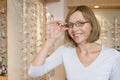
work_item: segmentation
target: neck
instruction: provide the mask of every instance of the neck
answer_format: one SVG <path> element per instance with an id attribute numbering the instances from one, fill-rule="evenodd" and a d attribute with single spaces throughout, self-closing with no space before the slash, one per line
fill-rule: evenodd
<path id="1" fill-rule="evenodd" d="M 99 51 L 97 50 L 100 49 L 100 45 L 96 43 L 85 43 L 83 44 L 79 44 L 77 47 L 77 51 L 81 52 L 79 53 L 84 53 L 85 54 L 90 53 L 95 51 Z"/>

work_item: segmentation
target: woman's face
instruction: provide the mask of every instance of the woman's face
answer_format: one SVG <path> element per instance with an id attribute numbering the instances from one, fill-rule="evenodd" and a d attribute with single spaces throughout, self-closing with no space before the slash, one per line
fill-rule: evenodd
<path id="1" fill-rule="evenodd" d="M 71 23 L 83 23 L 85 24 L 80 25 L 82 26 L 77 25 L 73 25 L 73 27 L 69 28 L 68 31 L 69 34 L 72 38 L 77 44 L 86 43 L 87 39 L 88 39 L 91 32 L 91 27 L 90 23 L 85 20 L 81 12 L 79 11 L 77 11 L 71 15 L 69 21 Z M 88 22 L 86 23 L 83 22 Z"/>

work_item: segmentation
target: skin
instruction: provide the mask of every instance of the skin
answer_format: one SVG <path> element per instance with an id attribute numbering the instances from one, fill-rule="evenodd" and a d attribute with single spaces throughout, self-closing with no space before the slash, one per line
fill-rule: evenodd
<path id="1" fill-rule="evenodd" d="M 91 43 L 87 42 L 87 40 L 90 34 L 92 28 L 91 27 L 90 23 L 85 23 L 84 26 L 80 27 L 76 27 L 75 24 L 73 28 L 69 28 L 61 27 L 61 25 L 65 24 L 64 22 L 60 21 L 50 21 L 52 22 L 48 23 L 48 27 L 50 27 L 50 32 L 45 43 L 38 54 L 36 56 L 32 62 L 32 65 L 35 66 L 43 65 L 48 54 L 50 49 L 55 42 L 64 34 L 67 29 L 69 34 L 78 45 L 76 48 L 76 52 L 79 60 L 83 65 L 85 67 L 87 67 L 94 62 L 96 58 L 99 54 L 101 50 L 101 45 L 100 45 L 96 43 Z M 79 11 L 77 11 L 71 15 L 70 18 L 69 22 L 75 23 L 75 22 L 79 20 L 82 21 L 86 21 L 83 16 L 81 12 Z"/>
<path id="2" fill-rule="evenodd" d="M 67 29 L 68 28 L 62 27 L 60 26 L 64 24 L 64 22 L 60 21 L 52 21 L 48 23 L 48 27 L 50 27 L 50 31 L 48 37 L 47 35 L 47 39 L 40 51 L 33 60 L 32 62 L 32 66 L 36 66 L 43 65 L 44 64 L 45 60 L 49 53 L 49 51 L 56 41 L 64 34 Z"/>
<path id="3" fill-rule="evenodd" d="M 75 24 L 73 28 L 69 28 L 68 31 L 69 34 L 72 38 L 78 45 L 78 47 L 76 49 L 77 55 L 80 61 L 83 65 L 85 67 L 90 66 L 88 65 L 92 64 L 92 61 L 93 63 L 99 54 L 101 50 L 101 45 L 95 43 L 91 43 L 87 42 L 87 40 L 90 34 L 92 29 L 90 23 L 86 23 L 81 27 L 76 27 Z M 85 22 L 86 22 L 86 21 L 83 16 L 81 12 L 79 11 L 77 11 L 71 15 L 70 18 L 69 22 L 70 22 L 74 23 L 78 21 Z"/>
<path id="4" fill-rule="evenodd" d="M 69 35 L 71 36 L 76 43 L 80 44 L 84 43 L 82 44 L 86 43 L 86 41 L 88 38 L 90 34 L 91 30 L 91 25 L 89 23 L 85 23 L 83 26 L 79 27 L 76 27 L 74 24 L 74 27 L 69 29 L 68 30 Z M 73 13 L 70 18 L 69 22 L 70 22 L 74 23 L 78 21 L 85 22 L 86 22 L 86 21 L 82 15 L 83 14 L 79 11 L 78 11 L 74 13 Z"/>

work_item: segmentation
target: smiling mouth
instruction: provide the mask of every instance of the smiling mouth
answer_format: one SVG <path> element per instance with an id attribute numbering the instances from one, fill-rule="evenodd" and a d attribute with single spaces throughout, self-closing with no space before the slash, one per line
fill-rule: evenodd
<path id="1" fill-rule="evenodd" d="M 72 37 L 79 37 L 83 34 L 81 33 L 76 33 L 72 35 L 74 36 Z"/>

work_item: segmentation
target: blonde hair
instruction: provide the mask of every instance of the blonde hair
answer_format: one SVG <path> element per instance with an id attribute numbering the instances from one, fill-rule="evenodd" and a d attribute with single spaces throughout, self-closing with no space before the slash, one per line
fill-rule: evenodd
<path id="1" fill-rule="evenodd" d="M 100 27 L 100 26 L 92 10 L 88 7 L 84 5 L 80 5 L 82 6 L 73 7 L 68 13 L 66 17 L 66 22 L 68 22 L 70 17 L 74 12 L 79 11 L 83 14 L 83 16 L 87 22 L 88 20 L 90 24 L 92 28 L 92 29 L 91 33 L 87 41 L 88 42 L 92 43 L 93 42 L 97 41 L 98 40 L 100 36 L 100 30 L 101 32 Z M 72 39 L 68 33 L 68 31 L 66 31 L 65 34 L 65 43 L 69 44 L 73 46 L 77 46 L 77 45 L 73 39 Z"/>

